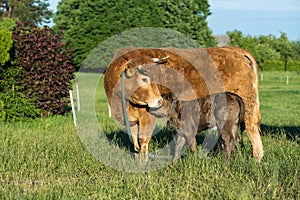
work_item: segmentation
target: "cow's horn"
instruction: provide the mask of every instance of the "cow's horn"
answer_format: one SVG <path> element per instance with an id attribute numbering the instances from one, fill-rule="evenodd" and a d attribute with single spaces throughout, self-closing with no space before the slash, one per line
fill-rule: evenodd
<path id="1" fill-rule="evenodd" d="M 166 60 L 170 57 L 168 56 L 161 58 L 152 58 L 153 62 L 158 63 L 163 63 L 168 61 Z"/>

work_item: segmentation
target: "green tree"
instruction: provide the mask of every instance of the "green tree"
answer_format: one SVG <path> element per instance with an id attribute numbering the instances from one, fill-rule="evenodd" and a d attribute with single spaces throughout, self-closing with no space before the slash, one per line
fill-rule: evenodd
<path id="1" fill-rule="evenodd" d="M 164 27 L 173 29 L 185 34 L 191 38 L 199 42 L 201 46 L 206 47 L 211 46 L 215 46 L 216 44 L 215 38 L 213 36 L 211 31 L 208 26 L 206 19 L 211 13 L 209 7 L 208 1 L 198 0 L 185 0 L 179 1 L 161 0 L 159 4 L 162 9 L 163 7 L 161 14 Z"/>
<path id="2" fill-rule="evenodd" d="M 293 59 L 300 61 L 300 40 L 296 40 L 298 41 L 293 41 L 292 43 L 294 55 Z"/>
<path id="3" fill-rule="evenodd" d="M 170 0 L 157 0 L 153 1 L 145 0 L 121 0 L 117 1 L 101 0 L 88 0 L 84 1 L 74 0 L 62 0 L 58 6 L 58 10 L 54 19 L 55 24 L 54 28 L 57 32 L 60 28 L 64 30 L 64 39 L 69 42 L 74 48 L 75 63 L 78 67 L 86 57 L 89 52 L 101 42 L 112 36 L 133 28 L 150 27 L 164 27 L 179 31 L 196 40 L 203 46 L 212 46 L 216 44 L 215 40 L 210 30 L 207 25 L 206 18 L 210 14 L 209 10 L 209 6 L 206 0 L 202 1 L 198 0 L 188 1 L 184 0 L 180 1 Z"/>
<path id="4" fill-rule="evenodd" d="M 235 30 L 231 32 L 229 30 L 226 34 L 230 37 L 230 41 L 229 45 L 236 46 L 246 49 L 254 54 L 256 46 L 258 43 L 257 38 L 255 37 L 249 36 L 251 35 L 244 36 L 242 32 L 237 30 Z"/>
<path id="5" fill-rule="evenodd" d="M 289 61 L 292 65 L 293 71 L 298 60 L 300 62 L 300 42 L 294 42 L 290 41 L 285 33 L 281 33 L 280 37 L 277 38 L 276 36 L 272 35 L 265 36 L 263 35 L 256 37 L 249 36 L 244 36 L 242 32 L 237 30 L 232 31 L 228 31 L 227 34 L 230 38 L 230 45 L 237 46 L 249 50 L 254 56 L 259 63 L 260 67 L 265 66 L 264 68 L 271 69 L 276 69 L 276 67 L 271 67 L 272 63 L 278 66 L 282 66 L 281 64 L 279 65 L 278 63 L 283 63 L 285 72 L 287 69 L 288 71 Z M 264 65 L 265 61 L 267 63 Z M 277 67 L 278 69 L 281 67 Z"/>
<path id="6" fill-rule="evenodd" d="M 277 41 L 276 45 L 277 49 L 277 50 L 280 54 L 281 55 L 281 59 L 284 63 L 284 68 L 286 72 L 288 68 L 288 62 L 290 57 L 291 58 L 293 56 L 294 52 L 293 53 L 293 48 L 292 44 L 289 40 L 286 34 L 287 33 L 281 33 L 281 35 Z"/>
<path id="7" fill-rule="evenodd" d="M 242 32 L 238 30 L 234 30 L 232 31 L 228 31 L 225 33 L 229 36 L 230 40 L 229 45 L 235 46 L 242 47 L 244 46 L 243 39 L 244 37 Z"/>
<path id="8" fill-rule="evenodd" d="M 48 8 L 49 4 L 48 0 L 0 0 L 0 14 L 2 18 L 11 18 L 15 20 L 16 21 L 28 21 L 28 22 L 36 24 L 49 23 L 51 18 L 53 14 Z"/>
<path id="9" fill-rule="evenodd" d="M 253 54 L 260 67 L 262 67 L 262 65 L 265 61 L 270 60 L 279 60 L 280 58 L 280 54 L 267 43 L 263 43 L 261 44 L 257 44 L 255 47 L 255 51 L 254 49 Z"/>

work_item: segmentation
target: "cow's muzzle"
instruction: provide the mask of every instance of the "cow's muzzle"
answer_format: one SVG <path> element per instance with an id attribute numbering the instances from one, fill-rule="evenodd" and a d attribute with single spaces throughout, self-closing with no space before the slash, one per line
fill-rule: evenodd
<path id="1" fill-rule="evenodd" d="M 160 108 L 163 104 L 163 98 L 161 97 L 157 98 L 156 98 L 152 101 L 151 102 L 147 102 L 147 105 L 151 108 Z"/>

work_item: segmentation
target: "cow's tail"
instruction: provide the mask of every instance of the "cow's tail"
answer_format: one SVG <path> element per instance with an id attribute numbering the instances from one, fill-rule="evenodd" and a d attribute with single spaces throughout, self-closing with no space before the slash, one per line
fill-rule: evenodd
<path id="1" fill-rule="evenodd" d="M 243 54 L 244 58 L 246 58 L 248 62 L 248 64 L 254 71 L 257 76 L 258 72 L 258 65 L 256 61 L 253 56 L 249 53 L 245 53 Z"/>
<path id="2" fill-rule="evenodd" d="M 112 116 L 110 104 L 108 104 L 108 113 L 110 119 Z"/>
<path id="3" fill-rule="evenodd" d="M 245 106 L 243 100 L 239 97 L 237 96 L 236 98 L 239 104 L 240 109 L 239 120 L 239 125 L 240 127 L 241 133 L 244 132 L 245 128 Z"/>

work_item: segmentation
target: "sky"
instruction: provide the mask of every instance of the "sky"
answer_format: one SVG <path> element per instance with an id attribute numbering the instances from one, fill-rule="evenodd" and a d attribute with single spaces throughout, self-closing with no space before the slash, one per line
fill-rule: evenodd
<path id="1" fill-rule="evenodd" d="M 281 32 L 285 32 L 290 40 L 300 40 L 300 0 L 230 0 L 208 0 L 211 7 L 210 8 L 212 15 L 208 17 L 207 21 L 209 26 L 212 30 L 214 35 L 225 34 L 227 31 L 240 30 L 243 34 L 255 36 L 262 35 L 267 35 L 271 34 L 276 36 L 280 36 Z"/>
<path id="2" fill-rule="evenodd" d="M 207 19 L 208 25 L 213 32 L 214 35 L 224 35 L 228 31 L 239 30 L 245 35 L 259 36 L 260 35 L 267 35 L 271 34 L 276 36 L 280 36 L 281 32 L 285 32 L 290 40 L 300 40 L 300 0 L 208 0 L 210 5 L 210 9 L 212 13 Z M 59 0 L 49 0 L 51 10 L 55 11 Z"/>

